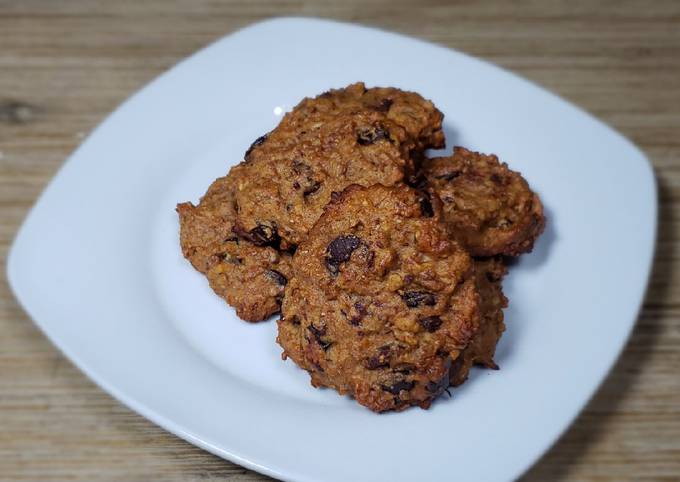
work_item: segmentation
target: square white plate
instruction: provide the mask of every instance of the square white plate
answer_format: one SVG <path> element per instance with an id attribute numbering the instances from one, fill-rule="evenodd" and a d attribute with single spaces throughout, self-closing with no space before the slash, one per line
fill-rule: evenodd
<path id="1" fill-rule="evenodd" d="M 309 19 L 279 19 L 256 24 L 214 43 L 158 78 L 115 111 L 71 157 L 45 191 L 18 234 L 8 262 L 9 279 L 19 301 L 48 337 L 85 373 L 124 404 L 177 435 L 224 458 L 278 478 L 305 481 L 509 480 L 520 475 L 552 444 L 593 394 L 620 352 L 635 321 L 644 294 L 653 253 L 656 219 L 656 189 L 653 173 L 644 155 L 623 137 L 579 109 L 532 84 L 494 66 L 453 51 L 405 37 L 356 26 Z M 416 409 L 379 416 L 329 390 L 313 390 L 305 373 L 281 359 L 273 322 L 252 325 L 240 321 L 180 255 L 174 206 L 178 201 L 197 200 L 212 180 L 237 163 L 252 140 L 275 126 L 281 115 L 303 97 L 359 80 L 371 85 L 392 85 L 421 92 L 445 112 L 448 143 L 496 154 L 523 173 L 545 202 L 549 227 L 532 254 L 522 257 L 504 285 L 511 302 L 506 314 L 508 329 L 498 348 L 499 372 L 476 370 L 465 385 L 427 411 Z"/>

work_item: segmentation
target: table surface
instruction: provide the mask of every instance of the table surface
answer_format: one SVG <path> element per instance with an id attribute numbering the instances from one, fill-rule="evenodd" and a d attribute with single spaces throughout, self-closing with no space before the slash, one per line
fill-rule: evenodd
<path id="1" fill-rule="evenodd" d="M 680 283 L 678 204 L 680 200 L 680 4 L 677 0 L 648 2 L 627 1 L 575 2 L 538 1 L 452 2 L 432 0 L 265 1 L 78 1 L 0 0 L 0 257 L 4 268 L 7 250 L 28 209 L 67 156 L 100 121 L 125 98 L 179 60 L 221 36 L 262 18 L 284 15 L 324 16 L 376 26 L 436 42 L 497 63 L 542 85 L 591 112 L 625 134 L 644 150 L 655 167 L 659 185 L 660 219 L 657 253 L 650 286 L 638 323 L 620 361 L 592 401 L 560 441 L 523 478 L 528 481 L 549 480 L 607 481 L 634 480 L 678 480 L 680 473 Z M 119 404 L 88 380 L 46 340 L 14 300 L 4 276 L 0 280 L 0 474 L 1 480 L 204 480 L 265 480 L 262 476 L 208 454 L 167 433 Z"/>

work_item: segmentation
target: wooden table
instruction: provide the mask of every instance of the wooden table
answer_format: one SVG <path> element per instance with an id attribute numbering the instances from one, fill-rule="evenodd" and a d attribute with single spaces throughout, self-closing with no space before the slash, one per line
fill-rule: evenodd
<path id="1" fill-rule="evenodd" d="M 495 62 L 547 87 L 605 120 L 638 144 L 653 162 L 658 177 L 661 205 L 657 255 L 649 291 L 633 337 L 611 375 L 570 430 L 524 478 L 528 480 L 618 481 L 623 480 L 678 480 L 680 476 L 680 284 L 679 238 L 680 168 L 680 3 L 676 0 L 647 2 L 625 1 L 580 2 L 532 1 L 463 2 L 391 0 L 265 1 L 76 1 L 0 0 L 0 257 L 3 261 L 15 232 L 30 206 L 67 156 L 110 110 L 141 86 L 185 56 L 223 35 L 262 18 L 279 15 L 323 16 L 373 25 L 437 42 Z M 43 336 L 15 302 L 4 278 L 0 282 L 0 480 L 264 480 L 261 476 L 205 453 L 169 434 L 118 404 L 75 369 Z"/>

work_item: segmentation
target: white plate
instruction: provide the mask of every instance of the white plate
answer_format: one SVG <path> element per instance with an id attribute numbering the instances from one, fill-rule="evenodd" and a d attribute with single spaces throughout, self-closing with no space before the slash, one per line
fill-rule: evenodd
<path id="1" fill-rule="evenodd" d="M 79 368 L 120 401 L 173 433 L 224 458 L 278 478 L 305 481 L 507 480 L 517 477 L 545 451 L 576 416 L 608 372 L 633 326 L 646 286 L 655 240 L 656 191 L 653 173 L 643 154 L 623 137 L 579 109 L 532 84 L 498 68 L 456 52 L 405 37 L 361 27 L 311 19 L 279 19 L 256 24 L 216 42 L 157 79 L 114 112 L 72 156 L 46 190 L 20 230 L 9 257 L 9 280 L 20 302 L 45 333 Z M 252 140 L 275 125 L 282 113 L 302 98 L 355 81 L 413 89 L 432 99 L 445 114 L 448 142 L 496 154 L 523 173 L 545 202 L 549 227 L 533 252 L 515 266 L 505 285 L 511 304 L 506 314 L 508 329 L 498 348 L 499 372 L 475 370 L 468 383 L 427 411 L 416 409 L 378 416 L 332 391 L 312 389 L 305 373 L 281 359 L 273 322 L 254 325 L 241 322 L 179 254 L 175 202 L 198 199 L 210 182 L 239 160 Z"/>

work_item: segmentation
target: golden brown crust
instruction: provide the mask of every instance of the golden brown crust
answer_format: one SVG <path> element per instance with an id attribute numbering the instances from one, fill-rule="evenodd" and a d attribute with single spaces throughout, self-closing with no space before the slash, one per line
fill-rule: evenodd
<path id="1" fill-rule="evenodd" d="M 467 378 L 472 365 L 478 365 L 492 369 L 499 369 L 494 360 L 494 356 L 497 344 L 505 329 L 503 309 L 507 307 L 508 301 L 502 290 L 501 283 L 508 270 L 501 258 L 475 259 L 475 279 L 481 302 L 480 307 L 481 316 L 480 327 L 468 346 L 463 352 L 458 364 L 451 370 L 451 384 L 457 386 L 463 383 Z"/>
<path id="2" fill-rule="evenodd" d="M 290 254 L 279 252 L 271 247 L 260 247 L 239 238 L 233 232 L 234 221 L 233 178 L 224 177 L 216 180 L 210 187 L 197 207 L 190 203 L 182 203 L 177 206 L 180 222 L 180 241 L 183 254 L 197 270 L 206 276 L 212 289 L 236 309 L 238 316 L 247 321 L 259 321 L 267 318 L 279 311 L 285 285 L 290 277 Z"/>
<path id="3" fill-rule="evenodd" d="M 499 162 L 496 156 L 477 153 L 456 146 L 452 156 L 431 159 L 424 163 L 423 174 L 430 185 L 443 201 L 445 216 L 453 234 L 467 247 L 473 256 L 518 255 L 532 250 L 534 242 L 543 231 L 545 224 L 542 205 L 538 195 L 533 192 L 520 174 L 509 169 L 507 164 Z"/>
<path id="4" fill-rule="evenodd" d="M 349 187 L 329 205 L 293 258 L 294 275 L 286 288 L 277 341 L 284 349 L 284 354 L 309 372 L 314 386 L 329 386 L 341 393 L 353 395 L 359 403 L 375 411 L 400 410 L 416 404 L 425 409 L 449 384 L 451 366 L 475 335 L 479 321 L 479 301 L 471 258 L 455 241 L 451 241 L 442 222 L 439 203 L 405 186 L 389 187 L 378 185 L 367 188 L 354 185 Z"/>
<path id="5" fill-rule="evenodd" d="M 273 233 L 284 249 L 301 243 L 333 195 L 351 184 L 367 186 L 375 184 L 394 185 L 404 180 L 416 167 L 414 160 L 425 148 L 443 146 L 443 135 L 441 129 L 442 115 L 432 104 L 417 94 L 390 88 L 366 89 L 362 83 L 331 91 L 312 99 L 305 99 L 288 114 L 274 130 L 256 141 L 246 154 L 246 162 L 238 167 L 241 173 L 236 194 L 238 227 L 243 236 L 263 230 Z"/>

